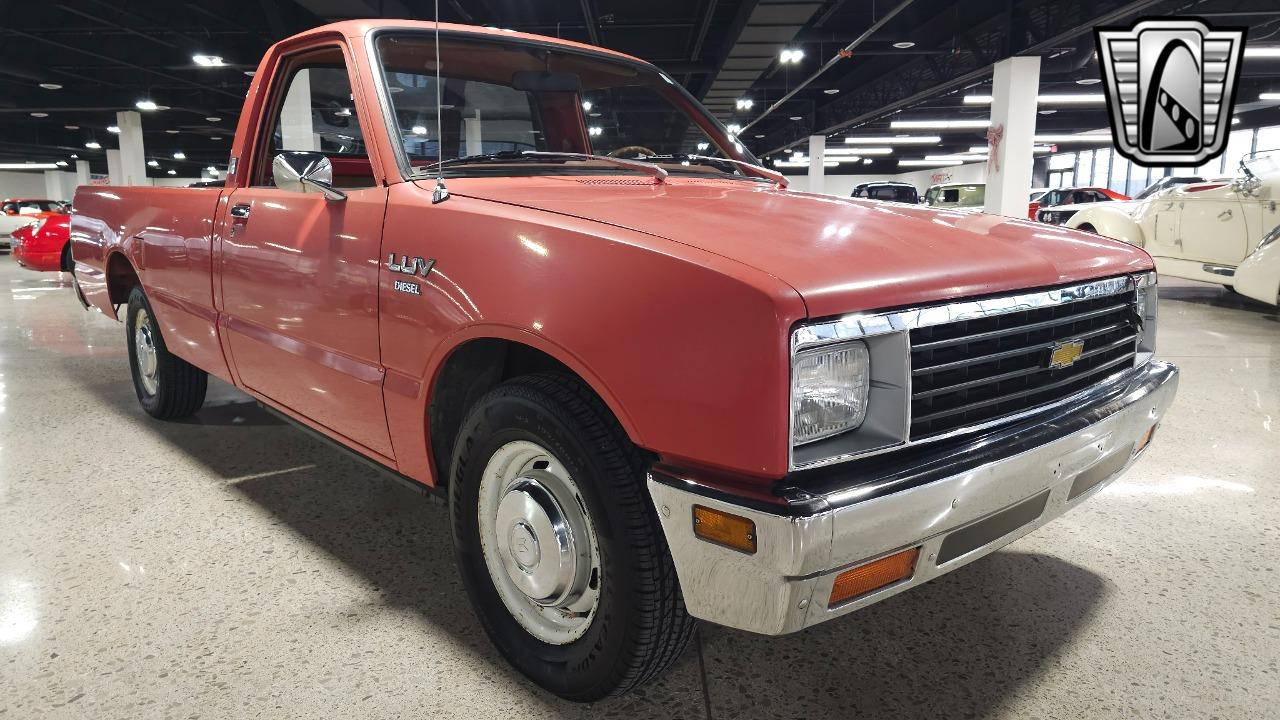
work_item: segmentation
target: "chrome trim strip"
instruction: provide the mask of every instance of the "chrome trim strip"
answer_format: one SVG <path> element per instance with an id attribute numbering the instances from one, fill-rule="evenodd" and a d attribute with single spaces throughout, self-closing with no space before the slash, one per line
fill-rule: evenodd
<path id="1" fill-rule="evenodd" d="M 878 313 L 851 314 L 832 321 L 801 325 L 792 331 L 791 342 L 792 369 L 797 353 L 801 350 L 852 340 L 878 336 L 896 332 L 907 333 L 905 362 L 910 366 L 911 347 L 909 333 L 911 329 L 1060 305 L 1095 298 L 1121 294 L 1155 284 L 1154 272 L 1103 279 L 1040 291 Z M 866 451 L 839 454 L 823 459 L 799 464 L 795 462 L 794 415 L 788 404 L 788 463 L 790 472 L 812 469 L 872 456 L 910 446 L 939 441 L 1001 425 L 1075 401 L 1089 392 L 1089 388 L 1052 402 L 1013 414 L 917 440 L 910 440 L 912 383 L 908 372 L 906 394 L 906 436 L 902 441 Z M 1101 380 L 1098 385 L 1112 383 L 1126 372 L 1127 367 Z"/>
<path id="2" fill-rule="evenodd" d="M 1207 263 L 1202 265 L 1202 270 L 1207 273 L 1228 277 L 1233 277 L 1236 272 L 1236 268 L 1233 266 L 1229 266 Z"/>

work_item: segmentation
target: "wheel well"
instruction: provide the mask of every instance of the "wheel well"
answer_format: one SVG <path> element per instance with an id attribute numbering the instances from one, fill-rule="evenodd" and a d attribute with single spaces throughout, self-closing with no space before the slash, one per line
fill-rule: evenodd
<path id="1" fill-rule="evenodd" d="M 126 303 L 132 288 L 140 283 L 139 277 L 131 264 L 122 254 L 114 253 L 109 257 L 106 269 L 106 275 L 109 297 L 111 304 L 120 305 Z"/>
<path id="2" fill-rule="evenodd" d="M 428 410 L 431 452 L 437 473 L 436 481 L 440 485 L 446 484 L 457 434 L 468 410 L 486 393 L 504 381 L 522 375 L 540 372 L 555 372 L 581 378 L 564 364 L 542 351 L 521 343 L 495 338 L 482 338 L 469 341 L 453 351 L 447 359 L 432 388 Z"/>
<path id="3" fill-rule="evenodd" d="M 1097 232 L 1093 225 L 1089 223 L 1083 223 L 1075 229 L 1083 231 L 1092 233 L 1097 234 Z"/>

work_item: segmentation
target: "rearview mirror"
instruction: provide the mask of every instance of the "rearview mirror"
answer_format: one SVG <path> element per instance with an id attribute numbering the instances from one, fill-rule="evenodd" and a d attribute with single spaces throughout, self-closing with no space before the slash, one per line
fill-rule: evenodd
<path id="1" fill-rule="evenodd" d="M 280 189 L 293 192 L 322 192 L 327 200 L 337 201 L 346 200 L 346 194 L 333 187 L 333 170 L 331 161 L 323 153 L 306 151 L 286 151 L 276 155 L 273 161 L 273 183 Z"/>
<path id="2" fill-rule="evenodd" d="M 543 71 L 518 71 L 513 74 L 511 85 L 513 89 L 525 92 L 578 92 L 581 88 L 581 77 L 575 73 Z"/>

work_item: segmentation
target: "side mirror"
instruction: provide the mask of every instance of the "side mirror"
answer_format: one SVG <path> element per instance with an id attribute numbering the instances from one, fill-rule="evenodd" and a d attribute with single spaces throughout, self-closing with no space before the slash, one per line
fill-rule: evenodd
<path id="1" fill-rule="evenodd" d="M 295 192 L 321 192 L 328 200 L 335 201 L 346 200 L 347 195 L 333 187 L 333 170 L 331 161 L 321 153 L 305 151 L 287 151 L 276 155 L 273 161 L 273 181 L 275 186 L 283 190 Z"/>

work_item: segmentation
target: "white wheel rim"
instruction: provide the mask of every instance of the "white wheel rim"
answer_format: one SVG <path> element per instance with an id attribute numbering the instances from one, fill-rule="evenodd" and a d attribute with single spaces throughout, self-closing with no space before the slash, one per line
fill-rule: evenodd
<path id="1" fill-rule="evenodd" d="M 135 317 L 133 337 L 139 377 L 141 384 L 148 395 L 155 395 L 158 388 L 158 362 L 157 353 L 147 311 L 139 309 Z"/>
<path id="2" fill-rule="evenodd" d="M 502 446 L 491 456 L 483 472 L 479 488 L 478 517 L 481 546 L 488 573 L 508 612 L 534 637 L 549 644 L 564 645 L 579 639 L 591 624 L 599 604 L 601 577 L 598 543 L 579 489 L 561 462 L 542 446 L 528 441 L 513 441 Z"/>

